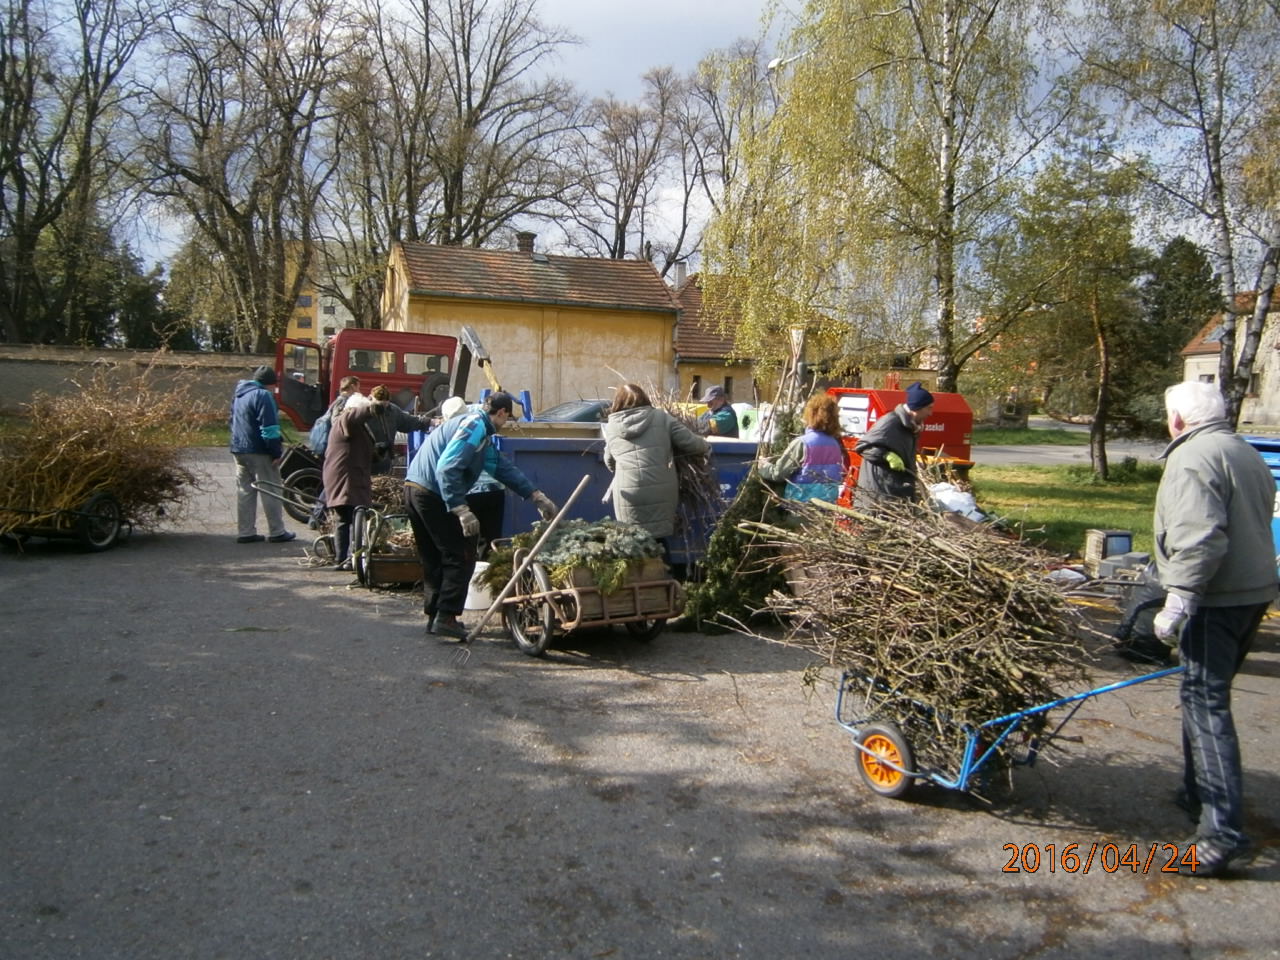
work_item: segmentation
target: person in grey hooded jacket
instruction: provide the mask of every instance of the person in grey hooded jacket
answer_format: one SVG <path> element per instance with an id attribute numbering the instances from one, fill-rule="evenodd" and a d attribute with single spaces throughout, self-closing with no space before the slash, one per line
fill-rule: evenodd
<path id="1" fill-rule="evenodd" d="M 1277 487 L 1259 452 L 1235 433 L 1226 418 L 1224 401 L 1216 385 L 1187 381 L 1168 388 L 1165 399 L 1171 442 L 1163 454 L 1166 464 L 1157 493 L 1154 518 L 1155 562 L 1167 597 L 1153 624 L 1156 637 L 1178 645 L 1185 671 L 1180 682 L 1185 780 L 1174 799 L 1197 823 L 1195 864 L 1184 857 L 1178 872 L 1202 876 L 1218 876 L 1251 854 L 1251 843 L 1243 831 L 1242 761 L 1231 711 L 1231 685 L 1248 653 L 1265 612 L 1277 595 L 1277 570 L 1271 523 Z"/>
<path id="2" fill-rule="evenodd" d="M 673 534 L 678 499 L 678 479 L 673 460 L 675 455 L 698 455 L 710 452 L 710 444 L 668 413 L 653 407 L 645 391 L 636 384 L 628 383 L 617 388 L 608 418 L 603 427 L 606 466 L 615 474 L 611 487 L 614 514 L 618 521 L 637 524 L 661 541 Z"/>

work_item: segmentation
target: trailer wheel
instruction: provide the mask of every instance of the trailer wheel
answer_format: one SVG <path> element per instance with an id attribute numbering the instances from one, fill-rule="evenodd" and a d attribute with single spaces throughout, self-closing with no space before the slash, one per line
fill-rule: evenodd
<path id="1" fill-rule="evenodd" d="M 295 520 L 306 524 L 311 518 L 312 507 L 320 495 L 323 483 L 322 472 L 314 468 L 304 468 L 293 471 L 282 483 L 286 496 L 282 499 L 285 512 Z"/>
<path id="2" fill-rule="evenodd" d="M 78 513 L 76 520 L 76 535 L 80 543 L 91 552 L 99 552 L 109 549 L 117 542 L 121 527 L 121 509 L 119 503 L 114 496 L 106 492 L 98 492 L 91 496 Z"/>
<path id="3" fill-rule="evenodd" d="M 896 724 L 885 722 L 865 726 L 859 731 L 858 743 L 869 752 L 858 751 L 858 767 L 865 784 L 874 792 L 882 796 L 893 798 L 901 797 L 913 785 L 914 778 L 887 764 L 907 770 L 914 770 L 913 756 L 909 745 Z"/>
<path id="4" fill-rule="evenodd" d="M 665 627 L 667 620 L 663 618 L 637 621 L 629 621 L 625 623 L 625 627 L 630 637 L 643 642 L 647 642 L 657 637 Z"/>
<path id="5" fill-rule="evenodd" d="M 555 618 L 550 601 L 543 599 L 526 600 L 520 598 L 514 602 L 509 600 L 503 603 L 503 616 L 507 629 L 519 649 L 530 656 L 539 657 L 545 654 L 555 630 Z M 545 593 L 551 589 L 549 578 L 544 567 L 535 561 L 518 579 L 514 593 L 520 596 L 528 596 L 538 593 Z M 518 566 L 522 559 L 518 553 L 513 562 Z"/>

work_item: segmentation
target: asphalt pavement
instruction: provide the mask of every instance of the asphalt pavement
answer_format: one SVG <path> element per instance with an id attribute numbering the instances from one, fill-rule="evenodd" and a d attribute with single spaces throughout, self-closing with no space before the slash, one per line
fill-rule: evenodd
<path id="1" fill-rule="evenodd" d="M 229 456 L 204 450 L 196 458 L 209 480 L 187 516 L 100 555 L 45 541 L 0 552 L 0 960 L 229 958 L 565 958 L 1274 957 L 1280 826 L 1280 636 L 1270 623 L 1234 688 L 1246 763 L 1248 828 L 1264 852 L 1240 878 L 1212 882 L 1161 873 L 1171 843 L 1181 852 L 1191 827 L 1169 799 L 1181 769 L 1176 681 L 1164 678 L 1088 701 L 1062 732 L 1071 738 L 984 800 L 937 787 L 919 787 L 904 800 L 880 799 L 861 785 L 848 735 L 832 719 L 833 683 L 802 684 L 809 654 L 751 637 L 670 631 L 645 644 L 616 631 L 569 637 L 542 660 L 520 654 L 498 628 L 488 628 L 461 664 L 454 646 L 424 636 L 418 595 L 353 587 L 344 574 L 305 565 L 302 544 L 235 544 Z M 1101 653 L 1092 667 L 1097 684 L 1135 675 L 1129 665 Z"/>

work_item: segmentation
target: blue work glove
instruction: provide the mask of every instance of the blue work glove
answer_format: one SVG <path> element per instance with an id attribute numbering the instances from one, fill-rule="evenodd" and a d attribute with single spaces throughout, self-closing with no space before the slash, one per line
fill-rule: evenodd
<path id="1" fill-rule="evenodd" d="M 1163 609 L 1153 618 L 1153 628 L 1157 638 L 1169 645 L 1176 645 L 1179 635 L 1185 623 L 1195 612 L 1199 603 L 1194 599 L 1185 598 L 1173 593 L 1168 593 Z"/>

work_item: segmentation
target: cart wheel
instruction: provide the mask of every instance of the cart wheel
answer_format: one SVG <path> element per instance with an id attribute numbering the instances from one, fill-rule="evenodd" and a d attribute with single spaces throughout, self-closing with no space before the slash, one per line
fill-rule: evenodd
<path id="1" fill-rule="evenodd" d="M 644 642 L 650 641 L 659 635 L 665 627 L 667 620 L 663 618 L 637 621 L 629 621 L 624 624 L 629 635 L 634 639 Z"/>
<path id="2" fill-rule="evenodd" d="M 545 654 L 555 629 L 555 619 L 550 602 L 546 600 L 517 600 L 503 604 L 503 614 L 506 627 L 520 650 L 531 656 L 539 657 Z M 551 590 L 549 578 L 542 564 L 534 562 L 518 579 L 513 593 L 526 596 Z M 518 555 L 514 561 L 518 567 L 521 559 Z"/>
<path id="3" fill-rule="evenodd" d="M 859 750 L 858 761 L 859 770 L 866 785 L 877 794 L 891 798 L 901 797 L 913 784 L 915 779 L 881 762 L 882 759 L 908 771 L 914 768 L 912 750 L 896 724 L 884 722 L 865 726 L 859 732 L 858 743 L 871 753 Z"/>
<path id="4" fill-rule="evenodd" d="M 76 535 L 81 544 L 89 551 L 96 552 L 107 550 L 117 542 L 121 527 L 121 508 L 115 497 L 106 492 L 99 492 L 90 497 L 78 513 L 76 520 Z"/>
<path id="5" fill-rule="evenodd" d="M 314 504 L 320 493 L 323 483 L 321 470 L 311 468 L 302 468 L 291 473 L 283 481 L 282 488 L 286 495 L 282 499 L 284 509 L 289 516 L 304 524 L 310 520 L 312 509 L 308 504 Z"/>

